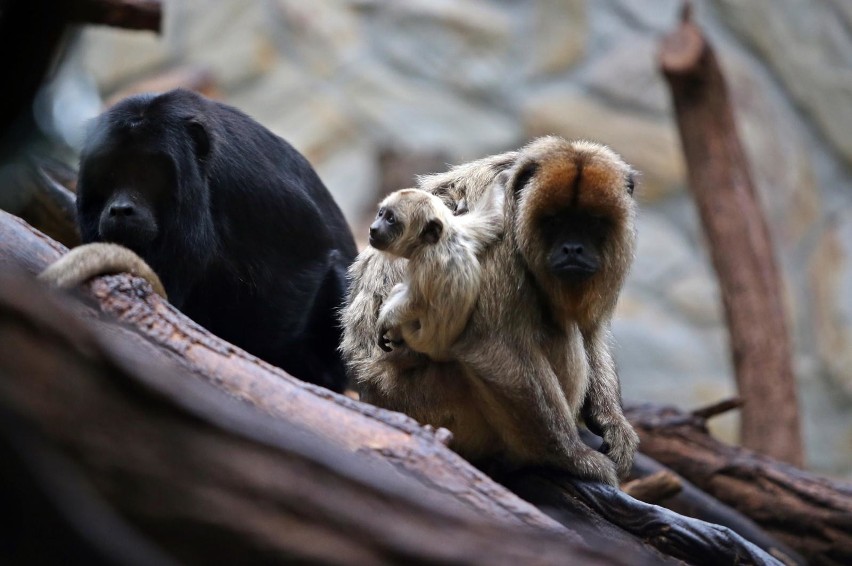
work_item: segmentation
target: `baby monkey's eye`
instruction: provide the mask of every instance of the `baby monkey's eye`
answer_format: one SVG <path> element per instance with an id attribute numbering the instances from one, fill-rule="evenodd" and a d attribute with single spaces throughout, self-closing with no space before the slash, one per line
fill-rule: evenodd
<path id="1" fill-rule="evenodd" d="M 390 211 L 385 211 L 384 213 L 384 217 L 385 221 L 389 224 L 394 224 L 395 222 L 395 218 L 392 212 Z"/>

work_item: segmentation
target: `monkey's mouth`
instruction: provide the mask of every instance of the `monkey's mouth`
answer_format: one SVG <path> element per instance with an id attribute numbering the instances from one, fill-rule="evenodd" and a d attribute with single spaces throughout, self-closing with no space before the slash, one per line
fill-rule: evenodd
<path id="1" fill-rule="evenodd" d="M 575 261 L 564 261 L 551 264 L 551 273 L 558 278 L 574 282 L 579 282 L 587 280 L 597 272 L 597 267 L 586 263 Z"/>
<path id="2" fill-rule="evenodd" d="M 368 241 L 370 246 L 378 250 L 382 251 L 386 249 L 388 245 L 388 240 L 378 235 L 371 234 Z"/>
<path id="3" fill-rule="evenodd" d="M 140 226 L 125 225 L 116 223 L 104 223 L 100 228 L 99 233 L 102 241 L 116 243 L 124 246 L 132 250 L 141 255 L 150 245 L 157 235 L 157 232 L 146 227 Z"/>

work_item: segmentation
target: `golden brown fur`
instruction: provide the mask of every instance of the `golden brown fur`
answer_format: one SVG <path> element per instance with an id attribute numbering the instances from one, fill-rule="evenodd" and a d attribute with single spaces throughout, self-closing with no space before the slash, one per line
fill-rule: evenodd
<path id="1" fill-rule="evenodd" d="M 380 211 L 392 211 L 402 232 L 381 248 L 387 254 L 408 259 L 404 280 L 394 286 L 381 308 L 378 323 L 380 337 L 387 334 L 394 343 L 402 340 L 410 349 L 426 354 L 433 360 L 447 360 L 450 347 L 465 327 L 478 297 L 481 278 L 481 267 L 477 256 L 500 236 L 503 226 L 503 192 L 500 187 L 494 187 L 481 210 L 459 216 L 454 216 L 438 196 L 418 189 L 404 189 L 391 194 L 380 205 Z"/>
<path id="2" fill-rule="evenodd" d="M 165 290 L 157 274 L 136 253 L 120 245 L 108 243 L 91 243 L 76 247 L 45 269 L 37 278 L 59 288 L 72 288 L 96 276 L 126 272 L 142 278 L 148 281 L 155 292 L 163 298 L 167 298 Z"/>
<path id="3" fill-rule="evenodd" d="M 472 460 L 500 458 L 513 464 L 552 465 L 582 477 L 612 483 L 630 467 L 637 437 L 622 416 L 618 383 L 608 345 L 608 327 L 615 301 L 632 258 L 634 206 L 625 189 L 631 170 L 617 155 L 601 145 L 550 137 L 537 140 L 521 150 L 483 159 L 420 180 L 420 187 L 441 197 L 451 208 L 463 201 L 475 208 L 491 184 L 499 178 L 505 194 L 505 237 L 482 253 L 480 294 L 467 326 L 451 348 L 452 361 L 438 362 L 403 347 L 386 354 L 376 345 L 377 319 L 383 298 L 403 276 L 403 261 L 387 259 L 373 250 L 365 250 L 350 269 L 351 287 L 344 315 L 344 336 L 341 348 L 351 373 L 360 386 L 363 400 L 411 415 L 420 421 L 452 430 L 452 447 Z M 601 271 L 585 284 L 566 288 L 548 274 L 535 218 L 575 204 L 609 216 L 616 228 L 611 245 L 606 244 Z M 612 460 L 581 443 L 577 429 L 581 408 L 591 427 L 600 432 L 609 446 Z"/>

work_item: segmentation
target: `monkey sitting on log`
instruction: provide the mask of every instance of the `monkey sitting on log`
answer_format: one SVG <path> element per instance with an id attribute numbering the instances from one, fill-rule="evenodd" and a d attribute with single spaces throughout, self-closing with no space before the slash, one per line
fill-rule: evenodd
<path id="1" fill-rule="evenodd" d="M 503 224 L 503 191 L 495 186 L 483 209 L 455 217 L 438 196 L 418 189 L 405 189 L 392 193 L 381 204 L 375 221 L 370 228 L 370 245 L 377 250 L 408 260 L 404 281 L 394 286 L 382 307 L 378 320 L 380 348 L 390 351 L 389 343 L 403 341 L 411 349 L 426 354 L 434 360 L 446 360 L 451 345 L 463 330 L 478 297 L 482 271 L 477 256 L 499 237 Z"/>
<path id="2" fill-rule="evenodd" d="M 172 305 L 216 335 L 302 379 L 341 392 L 346 384 L 346 370 L 337 348 L 340 340 L 339 309 L 346 291 L 346 270 L 358 251 L 343 214 L 307 160 L 293 146 L 235 108 L 179 88 L 159 95 L 147 94 L 132 96 L 116 104 L 93 122 L 81 156 L 77 203 L 79 227 L 83 243 L 112 242 L 130 249 L 151 266 L 161 280 Z M 116 258 L 100 258 L 108 263 Z"/>
<path id="3" fill-rule="evenodd" d="M 453 431 L 452 447 L 473 462 L 502 461 L 512 466 L 543 465 L 562 469 L 579 477 L 614 484 L 628 472 L 639 440 L 621 410 L 620 387 L 609 347 L 609 327 L 616 301 L 632 260 L 635 245 L 633 171 L 613 150 L 598 144 L 545 136 L 521 149 L 456 167 L 446 173 L 421 178 L 419 187 L 438 196 L 454 211 L 462 201 L 475 209 L 493 182 L 499 178 L 505 197 L 505 232 L 503 238 L 482 252 L 480 294 L 467 325 L 450 349 L 448 361 L 436 361 L 402 346 L 386 353 L 376 343 L 379 311 L 394 285 L 404 279 L 404 263 L 367 248 L 350 268 L 350 288 L 344 318 L 342 353 L 365 401 L 409 414 L 421 422 Z M 592 431 L 603 437 L 606 456 L 581 442 L 577 428 L 582 418 Z"/>

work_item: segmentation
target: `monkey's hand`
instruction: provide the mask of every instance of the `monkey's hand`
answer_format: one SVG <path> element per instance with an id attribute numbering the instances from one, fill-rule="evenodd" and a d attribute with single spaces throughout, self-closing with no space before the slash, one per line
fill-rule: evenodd
<path id="1" fill-rule="evenodd" d="M 379 333 L 378 340 L 378 344 L 381 349 L 386 352 L 392 352 L 392 346 L 391 348 L 392 341 L 387 336 L 388 328 L 380 328 Z"/>
<path id="2" fill-rule="evenodd" d="M 630 471 L 639 442 L 638 436 L 628 421 L 623 417 L 600 427 L 604 441 L 599 451 L 604 453 L 614 462 L 620 477 L 626 477 Z"/>

